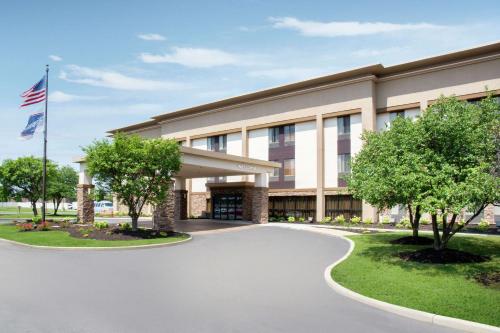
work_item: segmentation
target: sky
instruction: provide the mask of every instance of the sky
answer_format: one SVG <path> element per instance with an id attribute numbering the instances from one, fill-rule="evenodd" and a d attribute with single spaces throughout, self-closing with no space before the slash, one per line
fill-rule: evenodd
<path id="1" fill-rule="evenodd" d="M 19 109 L 20 95 L 43 76 L 46 63 L 50 66 L 49 82 L 48 157 L 61 164 L 71 164 L 73 158 L 82 154 L 81 148 L 105 136 L 108 130 L 147 120 L 152 116 L 249 92 L 371 64 L 381 63 L 385 66 L 494 42 L 500 41 L 500 1 L 494 1 L 382 1 L 282 1 L 260 0 L 218 1 L 93 1 L 13 1 L 1 0 L 0 36 L 2 43 L 0 58 L 0 160 L 30 155 L 43 156 L 42 132 L 25 141 L 18 139 L 30 113 L 41 108 Z"/>

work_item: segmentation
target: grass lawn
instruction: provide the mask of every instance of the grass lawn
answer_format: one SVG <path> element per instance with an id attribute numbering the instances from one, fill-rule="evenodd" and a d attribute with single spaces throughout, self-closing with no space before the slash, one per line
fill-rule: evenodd
<path id="1" fill-rule="evenodd" d="M 492 260 L 487 262 L 470 264 L 423 264 L 403 261 L 398 257 L 397 253 L 414 249 L 426 248 L 423 246 L 393 245 L 388 241 L 401 237 L 406 234 L 382 233 L 384 234 L 358 235 L 349 237 L 355 242 L 354 251 L 347 259 L 332 270 L 332 276 L 335 281 L 346 287 L 363 295 L 387 302 L 415 309 L 451 317 L 474 321 L 495 326 L 500 326 L 500 287 L 487 287 L 477 282 L 473 277 L 476 273 L 500 270 L 500 237 L 488 237 L 459 235 L 452 238 L 448 247 L 463 251 L 491 256 Z"/>
<path id="2" fill-rule="evenodd" d="M 42 232 L 19 232 L 16 227 L 12 225 L 0 225 L 0 238 L 2 238 L 19 242 L 32 245 L 36 245 L 60 247 L 114 247 L 140 245 L 171 243 L 187 239 L 189 235 L 185 234 L 178 236 L 174 236 L 165 238 L 130 240 L 117 240 L 113 241 L 105 240 L 83 239 L 71 237 L 68 232 L 54 230 Z"/>
<path id="3" fill-rule="evenodd" d="M 32 218 L 34 216 L 31 208 L 22 207 L 19 215 L 17 207 L 0 207 L 0 218 L 27 218 L 25 219 Z M 53 213 L 53 209 L 47 209 L 47 218 L 53 219 L 54 218 L 76 218 L 76 210 L 67 210 L 65 211 L 61 209 L 58 210 L 58 215 L 54 216 Z M 38 216 L 42 217 L 41 216 L 41 208 L 38 209 Z"/>

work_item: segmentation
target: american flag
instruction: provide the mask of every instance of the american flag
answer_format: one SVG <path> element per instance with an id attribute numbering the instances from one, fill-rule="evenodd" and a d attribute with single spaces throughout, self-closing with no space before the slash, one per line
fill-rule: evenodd
<path id="1" fill-rule="evenodd" d="M 44 76 L 41 80 L 29 89 L 22 94 L 21 95 L 21 96 L 24 100 L 20 107 L 24 107 L 44 101 L 46 97 L 46 76 Z"/>

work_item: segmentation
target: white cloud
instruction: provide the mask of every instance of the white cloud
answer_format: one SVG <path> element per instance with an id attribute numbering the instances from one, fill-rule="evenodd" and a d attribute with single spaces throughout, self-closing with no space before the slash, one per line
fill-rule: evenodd
<path id="1" fill-rule="evenodd" d="M 150 33 L 148 34 L 138 34 L 137 37 L 144 40 L 149 41 L 163 41 L 167 38 L 159 34 L 154 33 Z"/>
<path id="2" fill-rule="evenodd" d="M 267 78 L 279 80 L 299 80 L 316 76 L 321 74 L 324 70 L 317 68 L 312 68 L 294 67 L 296 68 L 290 67 L 292 68 L 277 68 L 258 70 L 251 71 L 246 74 L 250 77 L 263 78 Z"/>
<path id="3" fill-rule="evenodd" d="M 57 55 L 49 55 L 49 57 L 52 61 L 59 62 L 63 60 L 62 57 L 61 57 Z"/>
<path id="4" fill-rule="evenodd" d="M 219 66 L 240 64 L 241 60 L 238 56 L 218 49 L 194 48 L 188 48 L 174 47 L 172 52 L 159 55 L 143 53 L 138 57 L 145 63 L 173 63 L 182 65 L 187 67 L 198 68 L 207 68 Z"/>
<path id="5" fill-rule="evenodd" d="M 390 48 L 378 49 L 369 49 L 371 48 L 363 49 L 359 49 L 352 52 L 353 55 L 357 57 L 375 57 L 390 54 L 401 53 L 410 49 L 407 47 L 388 47 Z"/>
<path id="6" fill-rule="evenodd" d="M 400 24 L 381 22 L 367 22 L 347 21 L 343 22 L 337 21 L 328 22 L 308 21 L 303 21 L 293 17 L 280 17 L 276 18 L 272 17 L 268 19 L 273 23 L 273 28 L 294 30 L 305 36 L 318 37 L 327 37 L 350 36 L 367 35 L 403 31 L 416 31 L 434 29 L 445 28 L 441 26 L 428 23 L 412 23 Z"/>
<path id="7" fill-rule="evenodd" d="M 49 94 L 49 100 L 50 102 L 61 103 L 68 102 L 82 100 L 98 100 L 106 98 L 102 96 L 84 96 L 68 94 L 61 91 L 55 91 Z"/>
<path id="8" fill-rule="evenodd" d="M 74 65 L 68 65 L 65 70 L 60 72 L 59 78 L 66 81 L 76 83 L 85 84 L 93 86 L 110 88 L 114 89 L 123 90 L 150 91 L 173 90 L 184 88 L 185 85 L 176 82 L 146 79 L 127 76 L 123 74 L 113 71 L 96 69 Z"/>

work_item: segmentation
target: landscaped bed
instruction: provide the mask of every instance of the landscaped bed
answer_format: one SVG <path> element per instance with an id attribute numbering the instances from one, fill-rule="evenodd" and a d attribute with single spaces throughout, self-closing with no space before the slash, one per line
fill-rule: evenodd
<path id="1" fill-rule="evenodd" d="M 333 279 L 345 287 L 366 296 L 394 304 L 441 315 L 474 321 L 500 327 L 500 284 L 499 280 L 500 270 L 500 236 L 473 236 L 457 235 L 449 243 L 450 252 L 460 251 L 458 258 L 469 258 L 464 253 L 472 254 L 472 263 L 422 263 L 407 257 L 407 253 L 427 249 L 429 245 L 406 245 L 394 244 L 394 240 L 408 235 L 405 233 L 380 233 L 365 235 L 357 235 L 349 237 L 355 242 L 354 252 L 345 260 L 332 270 Z"/>
<path id="2" fill-rule="evenodd" d="M 32 245 L 62 247 L 117 247 L 172 243 L 188 239 L 188 234 L 172 232 L 167 233 L 154 231 L 147 229 L 139 229 L 136 231 L 132 231 L 127 224 L 120 226 L 105 226 L 101 221 L 101 227 L 97 227 L 93 225 L 87 225 L 73 224 L 65 222 L 61 223 L 55 223 L 35 225 L 30 223 L 16 225 L 12 224 L 4 225 L 0 225 L 0 238 L 19 242 Z"/>

